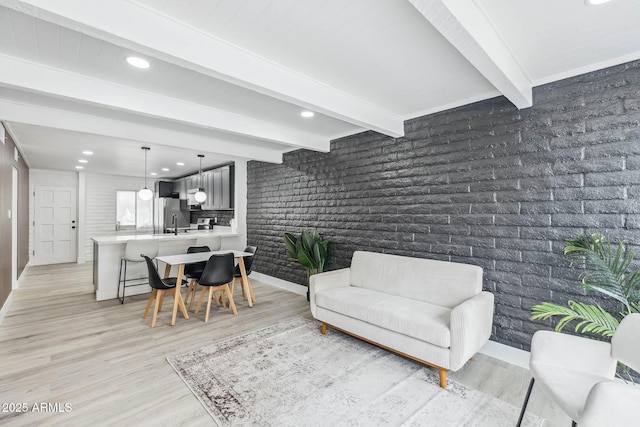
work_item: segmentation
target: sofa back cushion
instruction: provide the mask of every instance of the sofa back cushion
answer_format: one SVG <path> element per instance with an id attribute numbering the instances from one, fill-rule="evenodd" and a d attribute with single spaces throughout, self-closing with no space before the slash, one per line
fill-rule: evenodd
<path id="1" fill-rule="evenodd" d="M 482 291 L 482 268 L 466 264 L 360 251 L 356 251 L 353 255 L 350 274 L 350 285 L 355 286 L 435 304 L 444 307 L 452 308 Z"/>

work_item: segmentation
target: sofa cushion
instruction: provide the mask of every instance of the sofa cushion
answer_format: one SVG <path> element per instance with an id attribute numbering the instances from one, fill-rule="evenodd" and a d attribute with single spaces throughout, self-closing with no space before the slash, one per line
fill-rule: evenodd
<path id="1" fill-rule="evenodd" d="M 347 287 L 334 288 L 316 292 L 315 299 L 317 306 L 355 318 L 388 330 L 396 332 L 422 340 L 441 347 L 448 348 L 451 341 L 449 325 L 451 309 L 424 302 L 352 286 Z"/>
<path id="2" fill-rule="evenodd" d="M 465 264 L 360 251 L 356 251 L 353 255 L 350 274 L 350 284 L 354 286 L 392 294 L 445 307 L 452 308 L 482 291 L 482 267 Z"/>

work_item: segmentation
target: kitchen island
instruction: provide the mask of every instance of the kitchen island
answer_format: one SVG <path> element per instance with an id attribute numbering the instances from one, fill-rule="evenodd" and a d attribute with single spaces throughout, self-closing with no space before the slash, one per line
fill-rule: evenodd
<path id="1" fill-rule="evenodd" d="M 195 230 L 187 233 L 171 234 L 110 235 L 93 237 L 93 282 L 97 301 L 118 298 L 118 279 L 120 260 L 125 252 L 126 243 L 133 240 L 157 240 L 159 244 L 159 255 L 169 255 L 184 254 L 189 246 L 195 246 L 198 239 L 216 236 L 221 236 L 221 249 L 231 249 L 240 250 L 244 249 L 243 235 L 236 233 L 221 231 L 213 231 Z M 127 279 L 143 278 L 148 276 L 146 264 L 142 263 L 129 263 L 127 270 Z M 126 295 L 133 295 L 151 292 L 149 285 L 127 287 Z M 164 272 L 164 266 L 159 266 L 159 271 Z M 177 272 L 172 271 L 171 275 L 176 276 Z"/>

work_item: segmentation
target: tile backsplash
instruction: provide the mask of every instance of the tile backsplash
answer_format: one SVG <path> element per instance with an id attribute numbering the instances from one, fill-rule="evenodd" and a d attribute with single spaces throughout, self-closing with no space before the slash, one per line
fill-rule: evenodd
<path id="1" fill-rule="evenodd" d="M 195 223 L 198 218 L 204 218 L 202 217 L 211 218 L 217 218 L 217 225 L 226 226 L 230 226 L 230 221 L 234 216 L 234 211 L 230 210 L 204 210 L 200 211 L 190 211 L 190 221 L 192 224 Z"/>

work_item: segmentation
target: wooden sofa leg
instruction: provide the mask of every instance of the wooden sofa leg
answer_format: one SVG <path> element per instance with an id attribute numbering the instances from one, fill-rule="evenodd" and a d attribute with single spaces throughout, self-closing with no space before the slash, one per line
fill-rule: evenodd
<path id="1" fill-rule="evenodd" d="M 441 388 L 446 388 L 447 384 L 447 369 L 442 368 L 438 368 L 439 373 L 440 385 Z"/>
<path id="2" fill-rule="evenodd" d="M 321 330 L 321 334 L 325 335 L 327 330 L 327 324 L 323 322 L 322 325 Z"/>

